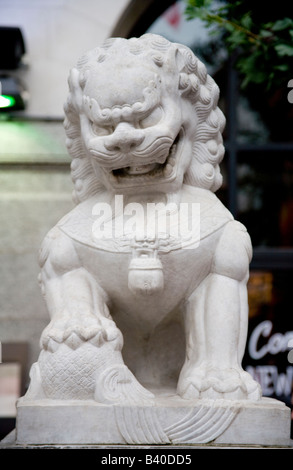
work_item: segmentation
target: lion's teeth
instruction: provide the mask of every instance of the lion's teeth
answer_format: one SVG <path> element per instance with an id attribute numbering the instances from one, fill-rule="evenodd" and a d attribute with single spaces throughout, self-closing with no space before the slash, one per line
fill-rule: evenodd
<path id="1" fill-rule="evenodd" d="M 164 174 L 164 176 L 170 176 L 172 174 L 173 170 L 173 169 L 172 165 L 168 163 L 165 168 L 163 172 Z"/>
<path id="2" fill-rule="evenodd" d="M 173 172 L 176 165 L 176 156 L 177 144 L 173 143 L 169 151 L 169 155 L 167 157 L 163 156 L 158 157 L 157 163 L 148 164 L 144 165 L 136 165 L 123 168 L 117 175 L 112 174 L 120 179 L 121 178 L 137 179 L 135 181 L 142 181 L 142 182 L 150 180 L 156 176 L 157 178 L 161 176 L 167 177 L 171 176 Z"/>
<path id="3" fill-rule="evenodd" d="M 138 175 L 148 173 L 153 170 L 156 166 L 156 164 L 147 164 L 149 165 L 144 165 L 128 167 L 126 170 L 127 174 L 130 175 Z"/>
<path id="4" fill-rule="evenodd" d="M 173 157 L 171 156 L 175 155 L 177 145 L 175 144 L 173 144 L 170 151 L 170 156 Z"/>

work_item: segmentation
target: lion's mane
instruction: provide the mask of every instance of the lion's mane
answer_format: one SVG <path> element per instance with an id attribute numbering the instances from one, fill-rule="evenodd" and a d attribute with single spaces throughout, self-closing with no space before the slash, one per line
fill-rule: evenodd
<path id="1" fill-rule="evenodd" d="M 217 106 L 219 97 L 219 89 L 212 77 L 208 75 L 205 65 L 199 60 L 187 46 L 171 42 L 160 36 L 152 34 L 146 34 L 138 38 L 125 39 L 121 38 L 111 38 L 105 41 L 103 45 L 86 53 L 78 62 L 75 69 L 79 74 L 79 86 L 83 89 L 86 83 L 87 71 L 93 62 L 103 62 L 117 56 L 117 49 L 123 42 L 123 46 L 127 45 L 129 54 L 142 55 L 145 60 L 151 60 L 159 67 L 163 66 L 167 53 L 173 50 L 174 64 L 178 71 L 178 88 L 182 98 L 189 100 L 192 104 L 198 120 L 198 125 L 194 137 L 192 162 L 185 175 L 184 182 L 189 185 L 215 191 L 222 185 L 222 177 L 219 166 L 224 154 L 224 148 L 222 142 L 222 133 L 225 123 L 224 115 Z M 65 113 L 64 125 L 67 137 L 66 142 L 69 154 L 72 158 L 71 171 L 74 188 L 73 199 L 76 204 L 85 200 L 104 189 L 93 170 L 91 162 L 86 153 L 82 141 L 79 114 L 72 83 L 71 76 L 69 76 L 69 94 L 64 107 Z"/>

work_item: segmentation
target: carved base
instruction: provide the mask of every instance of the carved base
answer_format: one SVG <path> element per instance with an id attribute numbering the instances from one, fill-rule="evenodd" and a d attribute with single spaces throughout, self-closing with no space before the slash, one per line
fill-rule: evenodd
<path id="1" fill-rule="evenodd" d="M 157 397 L 155 406 L 123 406 L 103 405 L 91 400 L 42 400 L 34 401 L 23 398 L 19 400 L 17 407 L 16 442 L 18 445 L 31 444 L 37 445 L 44 444 L 107 444 L 118 445 L 129 444 L 145 445 L 160 444 L 187 445 L 207 444 L 285 446 L 290 444 L 290 409 L 282 402 L 273 399 L 263 398 L 259 402 L 218 400 L 183 400 L 176 396 L 164 396 Z"/>

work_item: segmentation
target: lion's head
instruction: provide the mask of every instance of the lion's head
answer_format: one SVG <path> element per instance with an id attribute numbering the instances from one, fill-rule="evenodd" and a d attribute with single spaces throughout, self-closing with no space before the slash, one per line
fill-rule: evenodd
<path id="1" fill-rule="evenodd" d="M 226 120 L 217 106 L 219 90 L 213 79 L 209 76 L 203 63 L 197 59 L 188 47 L 171 42 L 158 35 L 146 34 L 139 38 L 124 39 L 120 38 L 109 39 L 100 47 L 86 53 L 72 70 L 69 79 L 70 92 L 65 107 L 65 125 L 68 151 L 72 157 L 72 176 L 75 186 L 75 202 L 82 202 L 105 188 L 116 193 L 136 194 L 151 190 L 168 193 L 176 193 L 183 183 L 215 191 L 221 186 L 222 180 L 219 164 L 223 157 L 222 132 Z"/>

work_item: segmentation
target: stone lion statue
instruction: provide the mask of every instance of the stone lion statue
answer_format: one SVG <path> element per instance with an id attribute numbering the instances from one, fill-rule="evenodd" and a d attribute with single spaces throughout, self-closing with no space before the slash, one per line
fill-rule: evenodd
<path id="1" fill-rule="evenodd" d="M 69 79 L 69 95 L 65 107 L 65 126 L 68 150 L 72 158 L 71 167 L 76 207 L 47 234 L 40 251 L 40 282 L 50 316 L 50 322 L 41 335 L 41 353 L 31 372 L 30 397 L 58 399 L 93 399 L 100 403 L 119 404 L 152 403 L 157 394 L 169 390 L 187 400 L 201 398 L 260 399 L 260 387 L 241 366 L 246 340 L 248 316 L 247 283 L 252 250 L 249 236 L 244 226 L 237 222 L 214 193 L 223 184 L 219 166 L 224 154 L 222 135 L 225 119 L 218 106 L 219 89 L 201 61 L 197 59 L 188 47 L 171 42 L 157 35 L 146 34 L 139 38 L 107 40 L 103 45 L 85 54 L 71 71 Z"/>

